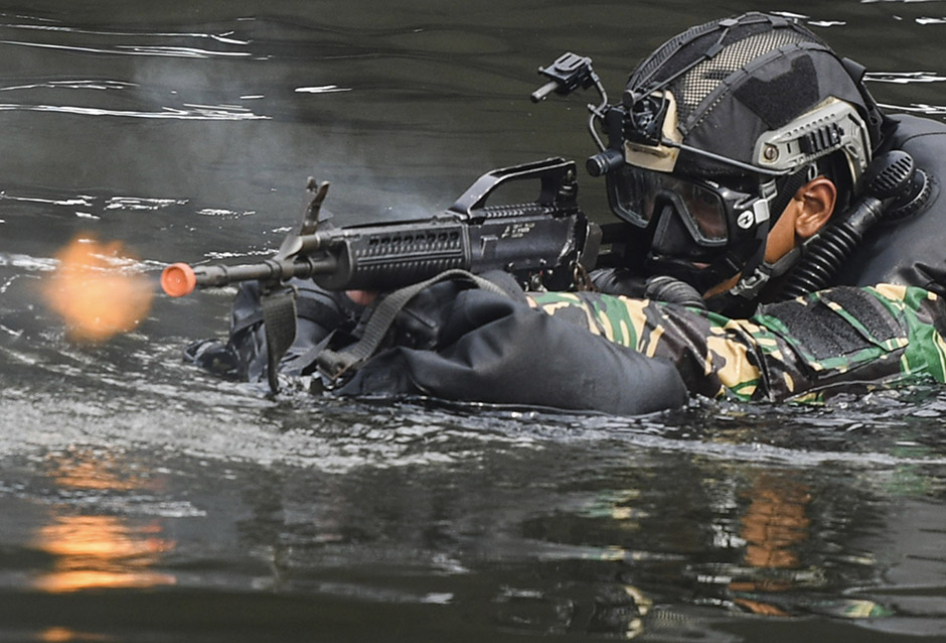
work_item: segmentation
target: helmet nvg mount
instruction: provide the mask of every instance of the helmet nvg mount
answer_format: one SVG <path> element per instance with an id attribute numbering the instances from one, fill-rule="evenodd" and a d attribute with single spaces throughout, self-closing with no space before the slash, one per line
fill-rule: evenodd
<path id="1" fill-rule="evenodd" d="M 650 215 L 641 217 L 641 185 L 653 190 L 653 181 L 642 181 L 643 173 L 659 173 L 698 183 L 701 194 L 722 185 L 757 195 L 728 205 L 726 245 L 684 260 L 694 265 L 678 276 L 702 289 L 741 273 L 741 279 L 731 293 L 751 300 L 772 275 L 782 273 L 789 265 L 770 266 L 763 261 L 767 233 L 799 187 L 819 172 L 817 161 L 830 155 L 844 159 L 850 185 L 855 186 L 870 164 L 880 138 L 881 113 L 862 82 L 864 69 L 852 61 L 840 59 L 822 40 L 794 19 L 752 12 L 738 17 L 714 21 L 688 30 L 665 43 L 641 63 L 631 75 L 620 104 L 611 105 L 589 59 L 566 53 L 551 66 L 538 70 L 551 81 L 532 98 L 538 101 L 554 91 L 564 95 L 579 87 L 596 87 L 602 99 L 599 106 L 590 106 L 589 129 L 600 151 L 585 164 L 591 176 L 605 176 L 610 206 L 618 217 L 653 234 L 662 226 L 653 222 L 671 209 L 649 201 Z M 755 211 L 755 217 L 739 211 L 741 206 Z M 692 203 L 687 218 L 696 219 Z"/>

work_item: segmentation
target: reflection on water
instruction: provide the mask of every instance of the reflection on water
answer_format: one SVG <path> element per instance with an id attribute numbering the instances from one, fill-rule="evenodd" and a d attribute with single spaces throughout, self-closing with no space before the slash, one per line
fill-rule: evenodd
<path id="1" fill-rule="evenodd" d="M 38 574 L 30 581 L 33 587 L 43 592 L 60 593 L 94 589 L 145 588 L 175 584 L 174 575 L 154 572 L 150 569 L 160 563 L 163 554 L 173 549 L 175 543 L 163 537 L 162 528 L 158 521 L 134 522 L 119 516 L 77 514 L 76 499 L 51 507 L 49 522 L 38 527 L 29 545 L 52 557 L 51 569 Z M 124 472 L 117 472 L 118 461 L 108 458 L 103 461 L 100 454 L 79 452 L 50 457 L 47 463 L 49 480 L 56 485 L 64 496 L 76 498 L 76 491 L 91 490 L 98 492 L 133 492 L 145 486 L 143 481 Z"/>
<path id="2" fill-rule="evenodd" d="M 73 641 L 107 641 L 112 640 L 108 637 L 86 632 L 80 632 L 61 627 L 52 627 L 36 634 L 35 640 L 42 641 L 48 643 L 65 643 Z"/>
<path id="3" fill-rule="evenodd" d="M 162 539 L 160 524 L 133 526 L 118 518 L 109 516 L 59 516 L 53 517 L 53 522 L 40 528 L 31 545 L 56 558 L 52 571 L 37 576 L 32 583 L 33 587 L 42 591 L 54 593 L 93 589 L 118 588 L 145 588 L 175 584 L 175 576 L 153 572 L 148 569 L 159 562 L 161 554 L 173 548 L 173 542 Z"/>
<path id="4" fill-rule="evenodd" d="M 806 513 L 806 507 L 811 501 L 811 495 L 804 486 L 791 479 L 773 479 L 764 474 L 755 479 L 747 493 L 750 503 L 740 521 L 742 526 L 740 534 L 747 544 L 744 562 L 753 567 L 763 569 L 796 569 L 800 563 L 796 547 L 801 542 L 808 539 L 808 532 L 811 522 Z"/>
<path id="5" fill-rule="evenodd" d="M 795 571 L 802 567 L 797 546 L 809 538 L 810 521 L 805 508 L 811 501 L 811 496 L 807 489 L 787 476 L 780 479 L 763 474 L 754 480 L 747 493 L 749 504 L 740 520 L 740 536 L 746 542 L 744 563 L 759 572 L 732 581 L 729 586 L 734 595 L 735 603 L 757 614 L 781 616 L 788 616 L 784 610 L 761 599 L 748 597 L 795 590 Z"/>

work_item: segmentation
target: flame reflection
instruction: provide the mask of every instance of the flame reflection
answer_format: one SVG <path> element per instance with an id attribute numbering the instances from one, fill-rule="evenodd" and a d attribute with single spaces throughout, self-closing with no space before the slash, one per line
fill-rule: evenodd
<path id="1" fill-rule="evenodd" d="M 173 575 L 152 571 L 165 553 L 174 549 L 175 542 L 162 537 L 162 526 L 156 521 L 133 524 L 128 518 L 111 515 L 82 515 L 64 511 L 36 530 L 32 543 L 35 548 L 54 557 L 50 569 L 34 578 L 31 583 L 38 590 L 51 593 L 60 593 L 91 589 L 116 588 L 144 588 L 175 584 L 176 580 Z M 146 484 L 143 480 L 116 472 L 117 463 L 98 454 L 84 454 L 79 457 L 73 454 L 52 459 L 51 478 L 64 490 L 96 490 L 122 492 L 141 488 Z"/>
<path id="2" fill-rule="evenodd" d="M 111 640 L 107 636 L 75 631 L 64 627 L 51 627 L 37 634 L 37 639 L 46 643 L 64 643 L 72 641 L 106 641 Z"/>
<path id="3" fill-rule="evenodd" d="M 44 526 L 37 532 L 34 544 L 43 551 L 56 557 L 53 570 L 34 579 L 33 586 L 42 591 L 58 593 L 97 588 L 143 588 L 174 584 L 175 578 L 171 575 L 152 572 L 148 569 L 159 561 L 160 554 L 173 549 L 173 543 L 159 537 L 160 527 L 156 525 L 133 527 L 114 516 L 58 516 L 54 523 Z"/>

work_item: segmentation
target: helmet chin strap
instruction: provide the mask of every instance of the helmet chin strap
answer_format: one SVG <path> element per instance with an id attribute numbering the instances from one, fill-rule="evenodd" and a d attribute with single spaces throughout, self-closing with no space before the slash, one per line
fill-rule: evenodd
<path id="1" fill-rule="evenodd" d="M 772 276 L 771 266 L 763 261 L 766 248 L 766 238 L 770 228 L 768 219 L 757 226 L 756 238 L 758 242 L 754 253 L 742 270 L 738 281 L 732 288 L 708 299 L 706 303 L 709 310 L 733 316 L 750 314 L 755 307 L 757 294 L 765 287 Z"/>
<path id="2" fill-rule="evenodd" d="M 813 164 L 807 166 L 782 180 L 768 201 L 774 217 L 770 217 L 757 226 L 755 237 L 758 241 L 757 248 L 742 270 L 738 282 L 728 291 L 707 299 L 707 307 L 712 311 L 732 315 L 751 315 L 758 303 L 758 296 L 772 278 L 776 278 L 786 273 L 802 256 L 804 248 L 796 247 L 772 264 L 764 260 L 768 235 L 772 225 L 779 219 L 798 190 L 810 180 L 812 174 L 817 172 L 817 166 Z"/>
<path id="3" fill-rule="evenodd" d="M 740 315 L 751 315 L 758 304 L 757 297 L 771 279 L 782 276 L 804 256 L 804 246 L 799 246 L 794 248 L 774 263 L 762 261 L 751 271 L 745 270 L 736 285 L 730 290 L 710 298 L 707 302 L 707 308 L 715 312 L 724 313 L 731 316 Z M 765 251 L 764 242 L 759 250 L 763 256 Z"/>

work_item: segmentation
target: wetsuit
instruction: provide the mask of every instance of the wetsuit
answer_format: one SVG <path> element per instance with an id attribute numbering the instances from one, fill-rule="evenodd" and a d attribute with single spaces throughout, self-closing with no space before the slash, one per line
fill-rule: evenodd
<path id="1" fill-rule="evenodd" d="M 925 171 L 931 180 L 931 193 L 917 212 L 905 212 L 902 219 L 879 225 L 868 233 L 853 256 L 848 260 L 834 281 L 839 284 L 866 285 L 885 282 L 922 287 L 946 296 L 946 199 L 942 194 L 942 183 L 946 176 L 946 123 L 910 116 L 891 116 L 887 119 L 896 126 L 886 137 L 885 149 L 901 149 L 911 154 L 917 167 Z"/>
<path id="2" fill-rule="evenodd" d="M 499 272 L 493 277 L 503 292 L 485 291 L 460 281 L 442 282 L 420 292 L 396 317 L 382 346 L 364 363 L 335 382 L 334 392 L 341 395 L 427 396 L 449 400 L 519 405 L 623 414 L 645 413 L 683 405 L 689 395 L 680 374 L 668 360 L 649 358 L 638 351 L 582 329 L 569 322 L 533 309 L 527 297 L 508 275 Z M 342 293 L 326 293 L 309 282 L 296 281 L 300 313 L 295 340 L 280 363 L 280 370 L 293 376 L 316 373 L 318 357 L 328 348 L 342 350 L 360 336 L 373 311 L 355 305 Z M 204 341 L 190 345 L 185 354 L 191 361 L 220 375 L 264 382 L 268 348 L 254 284 L 242 288 L 233 307 L 229 342 Z"/>

